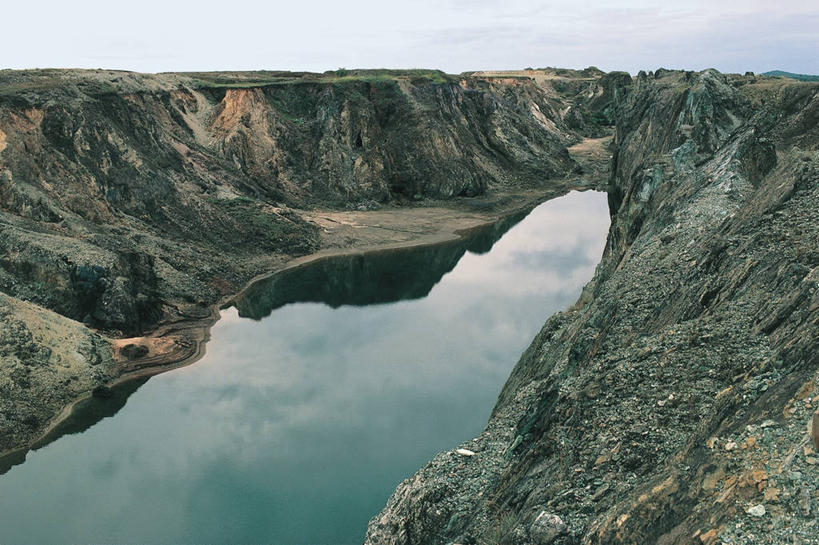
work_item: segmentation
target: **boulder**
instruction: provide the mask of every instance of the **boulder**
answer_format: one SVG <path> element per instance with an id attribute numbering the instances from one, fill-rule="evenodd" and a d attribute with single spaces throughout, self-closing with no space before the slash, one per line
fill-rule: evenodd
<path id="1" fill-rule="evenodd" d="M 137 359 L 145 356 L 148 354 L 149 350 L 147 346 L 131 343 L 122 347 L 121 353 L 125 358 L 129 359 Z"/>
<path id="2" fill-rule="evenodd" d="M 530 536 L 536 545 L 549 545 L 555 542 L 561 536 L 566 534 L 568 529 L 561 517 L 555 514 L 545 511 L 541 511 L 535 519 L 530 528 Z"/>

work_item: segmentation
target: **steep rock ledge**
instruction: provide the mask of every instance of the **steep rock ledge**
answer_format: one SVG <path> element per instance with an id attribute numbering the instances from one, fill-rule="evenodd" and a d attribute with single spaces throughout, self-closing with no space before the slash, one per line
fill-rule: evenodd
<path id="1" fill-rule="evenodd" d="M 664 543 L 817 543 L 819 466 L 808 431 L 819 404 L 819 160 L 819 85 L 724 75 L 712 70 L 698 73 L 658 70 L 619 87 L 612 111 L 617 125 L 609 193 L 612 224 L 603 260 L 574 309 L 551 317 L 513 370 L 484 433 L 461 446 L 476 454 L 442 453 L 396 490 L 383 511 L 368 525 L 367 544 L 465 543 Z"/>
<path id="2" fill-rule="evenodd" d="M 151 75 L 99 70 L 0 71 L 0 295 L 14 311 L 0 313 L 0 337 L 4 343 L 0 360 L 0 451 L 28 445 L 48 428 L 69 403 L 120 377 L 200 356 L 215 304 L 238 292 L 253 278 L 327 246 L 325 217 L 341 209 L 364 213 L 378 207 L 400 219 L 410 207 L 429 209 L 428 221 L 469 210 L 489 221 L 547 196 L 594 185 L 598 159 L 575 161 L 566 148 L 590 132 L 605 134 L 609 129 L 593 120 L 595 110 L 608 107 L 606 81 L 596 72 L 542 72 L 543 79 L 452 76 L 432 71 L 364 71 L 318 74 L 267 72 Z M 67 343 L 83 347 L 75 364 L 66 367 L 54 346 L 62 337 L 36 333 L 63 317 L 60 328 L 76 333 Z M 333 247 L 389 243 L 384 235 L 363 240 L 349 234 Z M 27 309 L 25 323 L 19 322 L 17 309 Z"/>
<path id="3" fill-rule="evenodd" d="M 542 187 L 579 169 L 565 148 L 579 139 L 560 116 L 567 97 L 525 79 L 508 84 L 432 73 L 419 77 L 398 72 L 363 73 L 356 76 L 267 74 L 246 82 L 247 74 L 165 74 L 153 76 L 118 72 L 45 70 L 0 73 L 0 241 L 0 290 L 100 328 L 134 334 L 149 330 L 192 303 L 210 303 L 270 266 L 257 262 L 272 254 L 298 256 L 317 250 L 319 233 L 290 207 L 407 205 L 416 201 L 480 195 L 505 189 Z"/>

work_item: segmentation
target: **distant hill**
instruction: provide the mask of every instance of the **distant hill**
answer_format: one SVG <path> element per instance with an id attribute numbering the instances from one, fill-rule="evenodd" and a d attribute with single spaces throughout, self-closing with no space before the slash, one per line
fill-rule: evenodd
<path id="1" fill-rule="evenodd" d="M 761 75 L 770 76 L 782 76 L 791 78 L 803 81 L 819 81 L 819 75 L 813 75 L 799 74 L 778 70 L 766 72 Z"/>

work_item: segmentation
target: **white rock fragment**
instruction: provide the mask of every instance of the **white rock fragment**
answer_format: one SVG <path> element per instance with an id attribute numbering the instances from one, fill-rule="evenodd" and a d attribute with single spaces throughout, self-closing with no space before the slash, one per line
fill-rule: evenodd
<path id="1" fill-rule="evenodd" d="M 532 524 L 530 531 L 530 536 L 537 545 L 548 545 L 554 542 L 558 537 L 567 533 L 567 526 L 560 516 L 546 511 L 541 511 Z"/>
<path id="2" fill-rule="evenodd" d="M 455 452 L 460 455 L 464 456 L 468 456 L 470 457 L 475 455 L 475 452 L 472 451 L 468 449 L 460 448 L 455 451 Z"/>
<path id="3" fill-rule="evenodd" d="M 764 505 L 761 504 L 750 507 L 746 511 L 747 514 L 754 517 L 761 517 L 766 514 L 766 510 Z"/>

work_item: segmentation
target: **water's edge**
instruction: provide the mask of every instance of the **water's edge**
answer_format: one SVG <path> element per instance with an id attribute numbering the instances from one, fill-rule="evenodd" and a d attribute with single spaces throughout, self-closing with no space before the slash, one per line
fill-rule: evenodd
<path id="1" fill-rule="evenodd" d="M 566 195 L 572 189 L 564 187 L 557 191 L 553 188 L 533 196 L 527 196 L 522 204 L 489 215 L 490 219 L 467 227 L 447 229 L 408 241 L 357 247 L 327 249 L 289 260 L 279 268 L 254 277 L 238 293 L 226 296 L 208 308 L 206 317 L 164 324 L 144 337 L 155 339 L 181 334 L 194 342 L 194 347 L 180 357 L 176 354 L 151 359 L 149 363 L 126 371 L 107 385 L 115 398 L 121 401 L 119 407 L 124 406 L 128 396 L 152 376 L 191 365 L 203 358 L 212 327 L 220 320 L 220 310 L 234 306 L 256 286 L 284 273 L 300 270 L 333 259 L 354 256 L 371 256 L 393 252 L 397 250 L 416 250 L 435 247 L 458 241 L 462 241 L 506 222 L 504 232 L 523 219 L 535 208 L 543 203 Z M 11 468 L 24 462 L 28 453 L 44 447 L 68 433 L 72 433 L 71 422 L 83 405 L 93 398 L 93 393 L 89 391 L 74 400 L 55 417 L 42 434 L 28 445 L 0 453 L 0 475 L 8 472 Z M 591 188 L 579 187 L 576 191 L 585 191 Z M 102 414 L 100 420 L 108 415 Z"/>

